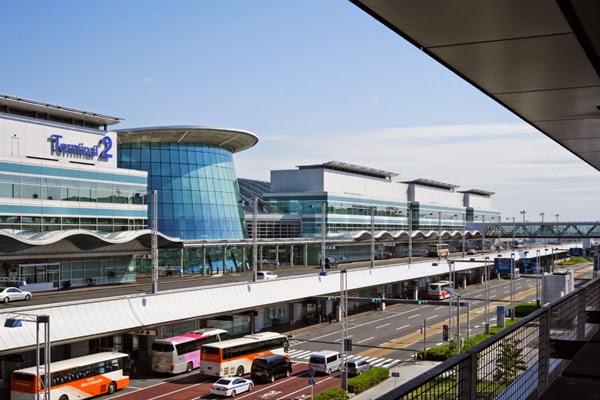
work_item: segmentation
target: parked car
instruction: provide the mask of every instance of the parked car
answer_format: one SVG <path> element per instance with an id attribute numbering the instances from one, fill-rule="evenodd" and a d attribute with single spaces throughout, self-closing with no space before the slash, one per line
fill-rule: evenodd
<path id="1" fill-rule="evenodd" d="M 474 255 L 476 254 L 476 250 L 472 248 L 471 248 L 467 250 L 467 254 L 470 255 Z"/>
<path id="2" fill-rule="evenodd" d="M 352 360 L 352 359 L 347 361 L 347 370 L 349 375 L 359 375 L 366 371 L 371 370 L 372 366 L 368 361 L 364 360 Z"/>
<path id="3" fill-rule="evenodd" d="M 277 274 L 274 273 L 270 271 L 260 271 L 258 272 L 257 273 L 257 280 L 266 280 L 275 279 L 278 277 Z"/>
<path id="4" fill-rule="evenodd" d="M 0 301 L 4 303 L 8 303 L 12 301 L 22 300 L 29 301 L 32 296 L 30 292 L 21 290 L 21 289 L 14 287 L 6 287 L 4 288 L 0 288 Z"/>
<path id="5" fill-rule="evenodd" d="M 212 385 L 210 393 L 216 395 L 229 397 L 234 397 L 238 394 L 247 391 L 252 391 L 254 385 L 252 380 L 246 379 L 239 377 L 221 377 L 216 383 Z"/>

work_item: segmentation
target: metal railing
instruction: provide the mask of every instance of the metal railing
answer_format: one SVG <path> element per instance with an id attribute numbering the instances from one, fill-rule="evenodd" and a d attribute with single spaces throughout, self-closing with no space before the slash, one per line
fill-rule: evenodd
<path id="1" fill-rule="evenodd" d="M 556 301 L 545 306 L 461 354 L 451 358 L 410 381 L 377 398 L 377 400 L 414 399 L 458 399 L 462 400 L 475 399 L 535 399 L 542 394 L 560 373 L 566 364 L 565 360 L 560 358 L 561 349 L 573 348 L 572 344 L 586 341 L 599 329 L 596 324 L 588 322 L 588 314 L 600 312 L 600 279 L 595 279 Z"/>

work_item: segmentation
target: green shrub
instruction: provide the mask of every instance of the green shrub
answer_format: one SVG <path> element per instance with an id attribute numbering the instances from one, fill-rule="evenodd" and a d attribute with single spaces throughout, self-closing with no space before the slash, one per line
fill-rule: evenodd
<path id="1" fill-rule="evenodd" d="M 328 389 L 313 397 L 314 400 L 347 400 L 347 396 L 345 391 L 343 389 L 339 388 L 330 388 L 332 389 Z"/>
<path id="2" fill-rule="evenodd" d="M 535 311 L 539 308 L 535 302 L 529 302 L 525 303 L 521 303 L 515 306 L 515 316 L 518 317 L 524 317 L 531 313 Z"/>
<path id="3" fill-rule="evenodd" d="M 385 380 L 389 377 L 389 369 L 380 367 L 375 367 L 370 370 L 363 373 L 353 378 L 348 380 L 348 391 L 351 393 L 360 393 L 367 390 Z"/>

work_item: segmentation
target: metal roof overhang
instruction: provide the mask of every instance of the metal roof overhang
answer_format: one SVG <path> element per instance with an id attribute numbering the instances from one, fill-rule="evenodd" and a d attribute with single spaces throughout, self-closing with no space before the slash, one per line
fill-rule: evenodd
<path id="1" fill-rule="evenodd" d="M 258 142 L 258 137 L 254 134 L 248 131 L 236 129 L 196 126 L 167 126 L 163 127 L 154 127 L 117 130 L 119 144 L 130 143 L 189 143 L 211 145 L 222 147 L 227 149 L 233 153 L 236 153 L 252 147 Z"/>
<path id="2" fill-rule="evenodd" d="M 349 0 L 354 4 L 511 111 L 593 167 L 600 171 L 600 2 L 593 0 L 453 0 L 446 1 L 426 0 Z"/>

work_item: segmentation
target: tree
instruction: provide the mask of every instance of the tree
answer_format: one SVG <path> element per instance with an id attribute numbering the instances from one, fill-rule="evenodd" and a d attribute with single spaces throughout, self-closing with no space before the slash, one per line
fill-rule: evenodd
<path id="1" fill-rule="evenodd" d="M 523 358 L 523 349 L 519 346 L 520 340 L 514 339 L 509 339 L 501 343 L 498 350 L 498 354 L 495 361 L 495 367 L 494 380 L 500 384 L 507 385 L 513 382 L 521 372 L 526 370 L 527 368 L 526 364 Z"/>

